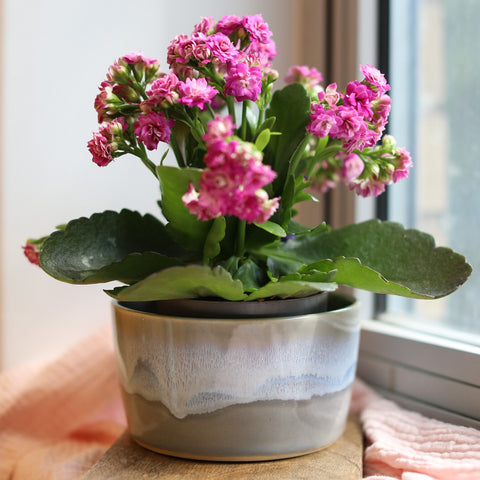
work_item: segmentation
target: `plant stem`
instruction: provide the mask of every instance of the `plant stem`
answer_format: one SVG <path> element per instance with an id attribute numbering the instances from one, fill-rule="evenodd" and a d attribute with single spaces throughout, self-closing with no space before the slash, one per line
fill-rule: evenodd
<path id="1" fill-rule="evenodd" d="M 180 148 L 177 141 L 176 136 L 172 133 L 170 137 L 170 144 L 174 153 L 177 163 L 177 164 L 180 168 L 184 168 L 186 167 L 185 160 L 183 156 Z"/>
<path id="2" fill-rule="evenodd" d="M 156 179 L 157 179 L 156 167 L 155 165 L 148 157 L 144 146 L 143 143 L 139 143 L 138 148 L 135 149 L 135 155 L 139 157 L 142 161 L 145 166 L 152 172 Z"/>
<path id="3" fill-rule="evenodd" d="M 288 173 L 297 176 L 296 170 L 299 162 L 303 155 L 305 151 L 305 149 L 312 135 L 313 134 L 307 134 L 297 148 L 297 149 L 294 153 L 290 162 Z"/>
<path id="4" fill-rule="evenodd" d="M 232 118 L 232 121 L 235 125 L 236 121 L 235 114 L 235 110 L 233 100 L 233 98 L 229 96 L 225 98 L 228 110 L 229 113 Z"/>
<path id="5" fill-rule="evenodd" d="M 258 134 L 258 131 L 264 120 L 265 108 L 259 108 L 258 118 L 257 121 L 256 130 L 256 134 Z"/>
<path id="6" fill-rule="evenodd" d="M 246 224 L 246 220 L 239 220 L 238 222 L 237 233 L 237 255 L 238 257 L 242 257 L 244 253 L 245 249 L 245 244 Z"/>
<path id="7" fill-rule="evenodd" d="M 208 110 L 213 120 L 214 117 L 215 119 L 215 113 L 213 109 L 209 103 L 207 103 L 206 106 L 207 106 L 207 110 Z"/>
<path id="8" fill-rule="evenodd" d="M 248 100 L 244 100 L 242 106 L 242 119 L 241 134 L 241 138 L 245 140 L 246 139 L 247 121 Z"/>

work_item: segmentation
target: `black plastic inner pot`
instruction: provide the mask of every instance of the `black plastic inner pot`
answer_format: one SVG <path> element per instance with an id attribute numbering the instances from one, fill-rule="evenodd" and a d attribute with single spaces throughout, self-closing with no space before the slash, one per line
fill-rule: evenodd
<path id="1" fill-rule="evenodd" d="M 244 301 L 236 302 L 213 298 L 179 299 L 154 301 L 150 302 L 118 302 L 123 306 L 130 309 L 151 313 L 155 313 L 173 316 L 204 318 L 258 318 L 303 315 L 348 307 L 354 302 L 351 296 L 335 293 L 322 292 L 308 297 L 281 299 L 268 299 L 248 302 Z"/>

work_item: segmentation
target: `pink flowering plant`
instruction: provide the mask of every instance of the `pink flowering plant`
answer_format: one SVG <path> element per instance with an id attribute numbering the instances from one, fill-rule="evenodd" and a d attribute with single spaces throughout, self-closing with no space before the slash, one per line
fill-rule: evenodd
<path id="1" fill-rule="evenodd" d="M 270 31 L 260 15 L 240 17 L 228 15 L 216 22 L 210 17 L 203 18 L 190 36 L 180 35 L 171 41 L 167 54 L 168 72 L 162 72 L 158 61 L 135 52 L 121 57 L 109 69 L 94 103 L 100 126 L 87 145 L 96 165 L 104 167 L 125 155 L 135 156 L 150 170 L 160 187 L 159 218 L 124 209 L 119 212 L 107 211 L 71 221 L 46 237 L 28 241 L 24 249 L 28 258 L 58 280 L 81 284 L 116 281 L 122 284 L 106 291 L 120 301 L 144 301 L 179 298 L 214 297 L 235 301 L 308 296 L 320 291 L 333 291 L 340 285 L 418 298 L 436 298 L 452 292 L 468 278 L 471 269 L 462 256 L 448 249 L 436 247 L 432 237 L 394 223 L 373 220 L 333 230 L 323 223 L 312 229 L 295 221 L 297 203 L 315 200 L 312 191 L 322 194 L 342 182 L 360 196 L 378 196 L 387 186 L 406 177 L 412 164 L 408 151 L 395 145 L 393 137 L 383 134 L 390 109 L 389 86 L 383 75 L 371 65 L 360 66 L 362 81 L 352 81 L 342 90 L 334 83 L 324 86 L 322 76 L 314 67 L 294 66 L 286 73 L 284 89 L 273 89 L 279 75 L 271 65 L 277 51 Z M 158 166 L 149 158 L 150 152 L 160 149 L 164 153 Z M 167 152 L 172 152 L 176 165 L 167 164 Z"/>

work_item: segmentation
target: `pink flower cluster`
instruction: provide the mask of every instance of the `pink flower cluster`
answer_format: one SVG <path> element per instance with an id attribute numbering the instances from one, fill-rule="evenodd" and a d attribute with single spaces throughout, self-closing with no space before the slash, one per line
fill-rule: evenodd
<path id="1" fill-rule="evenodd" d="M 94 104 L 101 126 L 88 145 L 95 163 L 106 166 L 112 159 L 107 124 L 117 119 L 123 119 L 124 123 L 134 128 L 129 137 L 130 141 L 143 143 L 148 150 L 155 150 L 160 142 L 169 143 L 172 126 L 182 107 L 205 109 L 209 106 L 215 107 L 224 103 L 228 96 L 239 102 L 246 100 L 256 101 L 262 91 L 262 83 L 274 81 L 278 75 L 271 67 L 271 62 L 276 54 L 274 43 L 267 25 L 259 14 L 245 17 L 226 16 L 216 23 L 208 16 L 195 26 L 192 36 L 180 35 L 169 44 L 167 59 L 171 71 L 167 73 L 161 73 L 158 61 L 144 56 L 141 52 L 133 52 L 122 57 L 109 67 L 105 81 L 101 85 Z M 124 142 L 123 146 L 128 153 L 128 145 Z"/>
<path id="2" fill-rule="evenodd" d="M 262 72 L 259 66 L 252 66 L 250 67 L 243 63 L 233 63 L 227 67 L 227 72 L 228 74 L 225 79 L 224 94 L 233 96 L 236 101 L 240 102 L 246 100 L 256 101 L 258 95 L 261 91 L 262 81 Z"/>
<path id="3" fill-rule="evenodd" d="M 175 105 L 184 105 L 188 107 L 197 107 L 201 110 L 205 109 L 206 104 L 210 104 L 218 93 L 217 89 L 209 84 L 205 78 L 188 78 L 182 82 L 175 73 L 171 72 L 167 74 L 163 74 L 150 85 L 150 89 L 146 93 L 148 99 L 144 101 L 140 104 L 140 109 L 146 113 L 153 109 L 161 108 L 166 109 Z"/>
<path id="4" fill-rule="evenodd" d="M 231 117 L 226 117 L 217 117 L 209 122 L 207 132 L 203 138 L 207 147 L 207 152 L 204 158 L 206 168 L 202 170 L 198 192 L 192 183 L 188 191 L 182 198 L 185 205 L 199 220 L 208 220 L 225 215 L 235 216 L 250 223 L 254 222 L 263 223 L 278 209 L 279 198 L 269 199 L 267 193 L 262 187 L 271 182 L 277 175 L 269 166 L 262 163 L 262 154 L 254 148 L 252 144 L 242 141 L 233 135 L 233 126 Z"/>
<path id="5" fill-rule="evenodd" d="M 95 100 L 94 105 L 98 115 L 98 122 L 102 123 L 121 116 L 126 107 L 136 104 L 141 101 L 141 95 L 137 87 L 140 81 L 148 83 L 158 77 L 160 67 L 157 60 L 145 57 L 141 52 L 133 52 L 118 59 L 114 64 L 109 67 L 105 80 L 100 85 L 100 91 Z"/>
<path id="6" fill-rule="evenodd" d="M 233 215 L 251 222 L 259 222 L 271 216 L 278 206 L 278 199 L 269 199 L 263 187 L 274 179 L 276 173 L 268 166 L 263 165 L 263 156 L 253 145 L 234 136 L 232 121 L 220 116 L 211 121 L 205 134 L 205 117 L 226 105 L 230 114 L 235 115 L 233 102 L 256 101 L 262 113 L 271 97 L 271 84 L 279 75 L 271 66 L 276 52 L 271 32 L 261 15 L 239 17 L 230 15 L 216 22 L 210 17 L 205 17 L 195 26 L 191 35 L 178 35 L 168 46 L 167 61 L 171 71 L 162 74 L 157 60 L 147 58 L 140 52 L 133 52 L 118 59 L 109 69 L 95 101 L 100 127 L 88 144 L 94 162 L 100 166 L 108 165 L 115 158 L 126 153 L 137 155 L 148 165 L 145 149 L 155 151 L 160 143 L 169 143 L 176 122 L 183 126 L 178 132 L 189 130 L 192 138 L 198 142 L 198 152 L 207 148 L 198 193 L 192 185 L 183 199 L 190 211 L 202 219 L 211 219 L 225 214 Z M 311 155 L 317 163 L 310 168 L 315 170 L 315 182 L 323 193 L 341 181 L 361 195 L 377 195 L 385 190 L 385 185 L 407 176 L 411 163 L 409 153 L 388 143 L 377 147 L 386 125 L 390 109 L 389 86 L 382 73 L 370 65 L 360 66 L 365 80 L 349 82 L 344 91 L 339 91 L 335 82 L 322 89 L 322 76 L 318 69 L 296 65 L 289 69 L 284 81 L 304 85 L 311 100 L 310 122 L 305 130 L 318 142 L 321 138 L 328 154 L 327 158 L 316 152 Z M 176 155 L 182 155 L 182 133 L 173 145 Z M 189 166 L 189 159 L 181 159 L 180 165 Z M 150 162 L 150 168 L 153 172 L 156 167 Z"/>
<path id="7" fill-rule="evenodd" d="M 375 67 L 367 65 L 360 68 L 366 79 L 361 82 L 355 81 L 348 84 L 344 93 L 338 92 L 335 84 L 330 84 L 325 91 L 318 94 L 318 102 L 312 105 L 311 122 L 306 129 L 316 137 L 322 138 L 328 135 L 331 138 L 340 140 L 343 148 L 350 152 L 356 149 L 361 150 L 366 147 L 373 147 L 380 138 L 387 122 L 390 106 L 390 99 L 386 93 L 389 89 L 384 77 Z"/>
<path id="8" fill-rule="evenodd" d="M 308 92 L 317 92 L 321 90 L 320 84 L 323 80 L 322 74 L 315 68 L 311 68 L 307 66 L 293 65 L 295 66 L 290 67 L 284 79 L 286 84 L 297 83 L 304 85 Z"/>
<path id="9" fill-rule="evenodd" d="M 371 196 L 377 196 L 385 191 L 385 186 L 407 177 L 410 169 L 413 165 L 409 152 L 404 148 L 397 148 L 393 137 L 387 135 L 383 137 L 381 144 L 373 148 L 369 148 L 357 153 L 340 150 L 331 158 L 320 163 L 317 170 L 315 183 L 319 191 L 323 193 L 336 186 L 339 181 L 343 181 L 351 190 L 364 197 Z"/>
<path id="10" fill-rule="evenodd" d="M 344 92 L 339 92 L 335 83 L 329 85 L 318 94 L 318 101 L 312 102 L 310 120 L 307 130 L 317 138 L 327 137 L 333 140 L 332 146 L 338 151 L 329 158 L 320 162 L 315 175 L 315 183 L 321 192 L 325 192 L 341 181 L 358 194 L 364 196 L 377 196 L 385 190 L 385 186 L 407 176 L 412 163 L 408 152 L 404 149 L 396 148 L 392 137 L 383 137 L 382 145 L 376 146 L 383 134 L 390 110 L 390 98 L 386 93 L 390 87 L 379 70 L 368 65 L 360 67 L 365 79 L 361 82 L 357 81 L 349 82 Z M 309 71 L 299 67 L 291 73 L 292 78 L 307 76 Z"/>
<path id="11" fill-rule="evenodd" d="M 371 196 L 377 196 L 385 191 L 385 186 L 407 177 L 410 169 L 413 165 L 410 154 L 405 148 L 399 148 L 394 146 L 386 151 L 385 145 L 394 144 L 393 138 L 387 135 L 383 140 L 383 146 L 377 148 L 371 158 L 367 157 L 367 161 L 365 165 L 365 173 L 346 182 L 350 189 L 355 191 L 359 195 L 364 197 Z M 381 152 L 377 157 L 376 152 Z"/>
<path id="12" fill-rule="evenodd" d="M 123 132 L 126 126 L 122 120 L 112 120 L 110 123 L 106 122 L 101 125 L 99 131 L 94 133 L 92 139 L 88 142 L 87 146 L 93 158 L 93 162 L 100 166 L 106 166 L 113 160 L 115 151 L 117 150 L 122 137 Z"/>
<path id="13" fill-rule="evenodd" d="M 170 139 L 171 129 L 174 125 L 174 121 L 166 118 L 164 112 L 157 113 L 151 110 L 148 114 L 139 116 L 137 120 L 134 124 L 134 131 L 140 141 L 145 144 L 148 150 L 155 150 L 160 142 L 168 143 Z"/>
<path id="14" fill-rule="evenodd" d="M 117 155 L 113 153 L 123 154 L 127 152 L 128 147 L 123 134 L 131 125 L 140 142 L 144 143 L 149 150 L 155 149 L 160 141 L 168 142 L 170 137 L 170 130 L 174 122 L 166 118 L 164 113 L 147 112 L 143 115 L 136 115 L 132 118 L 132 112 L 137 110 L 141 113 L 138 107 L 142 101 L 142 92 L 139 86 L 141 82 L 150 83 L 160 75 L 158 61 L 146 57 L 140 52 L 133 52 L 122 57 L 109 67 L 106 78 L 100 85 L 100 93 L 96 96 L 94 104 L 100 125 L 99 131 L 94 133 L 92 138 L 88 143 L 88 148 L 96 164 L 100 166 L 107 166 Z"/>
<path id="15" fill-rule="evenodd" d="M 356 172 L 351 176 L 342 177 L 349 188 L 364 197 L 371 196 L 377 196 L 385 191 L 385 186 L 407 177 L 410 169 L 413 164 L 410 154 L 405 148 L 396 147 L 395 141 L 392 136 L 383 136 L 382 144 L 372 149 L 368 149 L 357 156 L 363 164 L 363 169 Z M 361 161 L 359 155 L 361 155 L 362 159 Z"/>
<path id="16" fill-rule="evenodd" d="M 212 17 L 205 17 L 195 28 L 191 36 L 183 35 L 178 36 L 170 42 L 168 49 L 167 60 L 172 71 L 182 80 L 192 78 L 205 77 L 210 82 L 217 84 L 220 94 L 224 96 L 232 96 L 237 101 L 250 100 L 255 101 L 260 93 L 262 85 L 262 72 L 268 72 L 276 52 L 274 43 L 271 39 L 271 33 L 260 15 L 239 17 L 235 16 L 226 16 L 214 24 Z"/>

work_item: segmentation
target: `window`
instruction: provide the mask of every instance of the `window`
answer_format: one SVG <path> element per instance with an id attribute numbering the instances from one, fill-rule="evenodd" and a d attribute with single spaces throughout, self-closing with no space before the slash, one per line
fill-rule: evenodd
<path id="1" fill-rule="evenodd" d="M 441 327 L 447 336 L 456 335 L 465 341 L 480 345 L 480 314 L 477 293 L 480 286 L 480 254 L 474 240 L 480 233 L 480 214 L 476 207 L 480 201 L 478 186 L 480 167 L 477 159 L 480 152 L 480 140 L 476 132 L 476 106 L 480 100 L 480 88 L 478 84 L 480 65 L 475 61 L 476 47 L 480 47 L 480 33 L 474 20 L 480 13 L 480 2 L 472 0 L 423 0 L 414 2 L 392 1 L 392 14 L 400 21 L 392 22 L 391 77 L 398 87 L 392 94 L 395 107 L 392 118 L 392 127 L 409 145 L 418 161 L 416 169 L 402 191 L 393 188 L 389 200 L 389 215 L 392 219 L 401 218 L 410 226 L 416 226 L 434 235 L 438 242 L 465 254 L 474 267 L 474 273 L 465 286 L 444 300 L 433 302 L 409 302 L 402 304 L 391 302 L 390 311 L 413 313 L 437 329 Z M 406 32 L 410 33 L 406 42 L 404 37 Z"/>
<path id="2" fill-rule="evenodd" d="M 443 419 L 476 426 L 480 425 L 480 319 L 478 295 L 480 284 L 480 254 L 475 241 L 480 235 L 479 189 L 480 165 L 477 159 L 480 149 L 476 106 L 480 100 L 480 90 L 477 79 L 480 75 L 480 65 L 475 61 L 480 43 L 480 31 L 475 23 L 480 14 L 480 3 L 475 0 L 379 0 L 378 19 L 386 29 L 383 45 L 389 45 L 385 52 L 393 106 L 390 121 L 390 133 L 411 151 L 415 166 L 408 180 L 396 185 L 380 201 L 382 206 L 379 210 L 389 219 L 431 233 L 440 245 L 446 245 L 465 255 L 475 270 L 467 284 L 449 297 L 431 302 L 389 297 L 376 304 L 383 307 L 377 316 L 377 321 L 367 322 L 362 340 L 359 375 L 399 402 Z"/>

